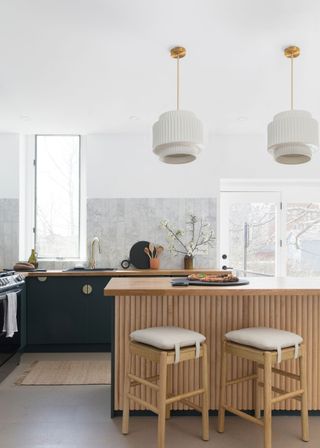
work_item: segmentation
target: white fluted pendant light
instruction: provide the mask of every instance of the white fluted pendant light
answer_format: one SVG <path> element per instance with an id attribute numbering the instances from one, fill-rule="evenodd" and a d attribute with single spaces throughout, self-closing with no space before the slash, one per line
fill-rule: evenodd
<path id="1" fill-rule="evenodd" d="M 201 122 L 192 111 L 180 110 L 179 74 L 179 60 L 185 56 L 186 52 L 185 48 L 181 47 L 176 47 L 171 50 L 171 56 L 177 60 L 177 110 L 166 112 L 160 115 L 159 119 L 153 126 L 153 152 L 157 155 L 162 162 L 170 164 L 182 164 L 191 162 L 195 160 L 199 154 L 203 146 L 203 128 Z"/>
<path id="2" fill-rule="evenodd" d="M 268 150 L 273 156 L 278 163 L 287 164 L 302 164 L 311 160 L 313 153 L 319 148 L 318 123 L 314 120 L 309 112 L 301 110 L 294 110 L 293 103 L 293 59 L 300 55 L 300 49 L 295 46 L 291 46 L 285 49 L 284 53 L 286 57 L 290 58 L 291 62 L 291 110 L 285 111 L 277 114 L 268 126 Z"/>

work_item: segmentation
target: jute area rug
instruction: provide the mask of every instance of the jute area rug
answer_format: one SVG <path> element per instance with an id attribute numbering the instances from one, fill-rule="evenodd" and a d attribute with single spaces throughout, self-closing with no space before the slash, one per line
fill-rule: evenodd
<path id="1" fill-rule="evenodd" d="M 106 385 L 111 384 L 111 360 L 74 360 L 72 361 L 35 361 L 30 368 L 15 384 L 26 386 L 49 385 Z"/>

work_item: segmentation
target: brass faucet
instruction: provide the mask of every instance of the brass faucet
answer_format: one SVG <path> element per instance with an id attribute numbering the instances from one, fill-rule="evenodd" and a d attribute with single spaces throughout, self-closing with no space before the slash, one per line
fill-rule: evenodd
<path id="1" fill-rule="evenodd" d="M 99 253 L 101 253 L 101 250 L 100 241 L 98 237 L 94 237 L 91 242 L 91 253 L 89 261 L 89 268 L 91 269 L 95 269 L 96 267 L 95 251 L 94 250 L 95 244 L 97 241 Z"/>

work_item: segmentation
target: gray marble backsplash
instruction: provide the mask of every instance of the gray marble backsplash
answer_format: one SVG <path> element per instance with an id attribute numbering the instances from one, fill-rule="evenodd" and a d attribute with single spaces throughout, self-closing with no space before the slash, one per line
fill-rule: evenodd
<path id="1" fill-rule="evenodd" d="M 18 260 L 19 254 L 19 199 L 0 199 L 0 268 L 12 268 Z"/>
<path id="2" fill-rule="evenodd" d="M 97 258 L 97 267 L 119 267 L 122 260 L 128 258 L 131 246 L 140 239 L 163 245 L 165 250 L 161 257 L 161 268 L 183 268 L 183 255 L 175 256 L 166 250 L 168 245 L 166 232 L 160 225 L 161 220 L 167 220 L 175 226 L 181 229 L 185 229 L 188 217 L 191 213 L 208 221 L 213 229 L 216 230 L 216 200 L 212 198 L 181 198 L 177 199 L 165 198 L 149 198 L 141 199 L 120 198 L 116 199 L 88 199 L 87 204 L 87 228 L 88 244 L 95 235 L 100 238 L 102 253 Z M 216 247 L 209 249 L 208 254 L 196 256 L 194 267 L 216 267 Z"/>
<path id="3" fill-rule="evenodd" d="M 128 258 L 131 245 L 140 240 L 147 240 L 164 246 L 165 250 L 161 257 L 161 268 L 183 268 L 183 255 L 174 256 L 167 249 L 167 234 L 160 224 L 163 219 L 167 220 L 176 227 L 183 229 L 190 213 L 207 220 L 211 225 L 212 229 L 216 230 L 216 200 L 209 198 L 187 198 L 183 199 L 159 198 L 131 199 L 127 198 L 105 199 L 88 199 L 87 204 L 87 230 L 88 252 L 89 258 L 89 244 L 93 237 L 98 236 L 101 242 L 102 253 L 97 255 L 97 267 L 112 267 L 119 268 L 122 260 Z M 19 199 L 0 199 L 0 267 L 12 268 L 19 257 Z M 195 267 L 216 267 L 216 247 L 209 249 L 208 254 L 195 257 Z M 50 269 L 61 269 L 73 266 L 74 262 L 52 262 L 42 262 L 40 267 Z"/>

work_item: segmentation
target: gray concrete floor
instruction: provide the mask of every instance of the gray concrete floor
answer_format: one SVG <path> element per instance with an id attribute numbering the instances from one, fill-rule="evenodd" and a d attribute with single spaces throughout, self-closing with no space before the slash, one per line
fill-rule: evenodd
<path id="1" fill-rule="evenodd" d="M 156 417 L 131 417 L 130 422 L 130 433 L 126 437 L 120 434 L 121 418 L 111 420 L 109 415 L 110 401 L 110 386 L 18 386 L 14 383 L 34 360 L 47 359 L 101 359 L 105 354 L 91 354 L 25 354 L 20 365 L 0 386 L 0 448 L 7 448 L 133 448 L 156 447 Z M 215 430 L 217 418 L 210 418 L 210 442 L 203 442 L 200 438 L 201 420 L 197 417 L 174 417 L 167 423 L 167 448 L 194 448 L 212 446 L 216 448 L 263 448 L 262 430 L 255 425 L 246 422 L 237 417 L 227 417 L 226 422 L 226 433 L 218 434 Z M 303 447 L 320 448 L 320 417 L 310 417 L 311 439 L 308 445 L 300 440 L 300 424 L 299 417 L 273 417 L 273 448 L 298 448 Z"/>

